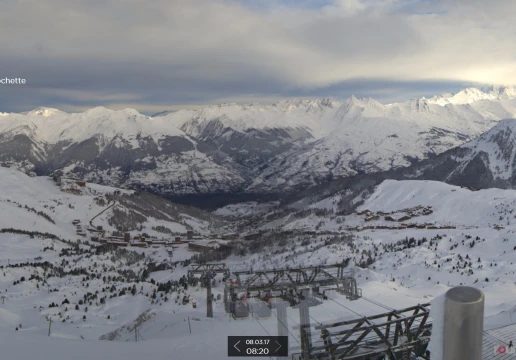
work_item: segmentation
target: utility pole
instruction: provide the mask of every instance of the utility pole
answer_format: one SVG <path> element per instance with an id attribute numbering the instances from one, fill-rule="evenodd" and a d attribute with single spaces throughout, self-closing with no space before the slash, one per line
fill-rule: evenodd
<path id="1" fill-rule="evenodd" d="M 137 342 L 137 329 L 136 325 L 134 329 L 135 331 L 135 342 Z"/>
<path id="2" fill-rule="evenodd" d="M 227 313 L 231 312 L 229 310 L 229 305 L 228 290 L 226 285 L 224 288 L 224 300 L 225 310 Z"/>
<path id="3" fill-rule="evenodd" d="M 206 278 L 207 298 L 207 317 L 213 318 L 213 312 L 212 295 L 211 286 L 212 276 L 212 272 L 207 270 L 206 274 Z"/>
<path id="4" fill-rule="evenodd" d="M 51 330 L 52 318 L 50 318 L 49 321 L 48 336 L 50 336 Z"/>
<path id="5" fill-rule="evenodd" d="M 312 346 L 311 339 L 311 333 L 309 311 L 309 306 L 307 298 L 309 294 L 307 290 L 303 290 L 302 294 L 303 298 L 299 304 L 300 326 L 301 344 L 303 356 L 303 360 L 308 359 L 310 354 L 310 350 Z"/>

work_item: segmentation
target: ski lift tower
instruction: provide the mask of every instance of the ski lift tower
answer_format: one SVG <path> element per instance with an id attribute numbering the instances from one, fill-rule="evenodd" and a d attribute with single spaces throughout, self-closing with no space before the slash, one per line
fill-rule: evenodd
<path id="1" fill-rule="evenodd" d="M 205 282 L 206 287 L 207 291 L 207 317 L 213 318 L 213 313 L 211 285 L 212 280 L 215 274 L 219 273 L 224 274 L 224 278 L 229 276 L 229 271 L 225 264 L 208 264 L 192 264 L 191 267 L 188 271 L 188 278 L 189 280 L 195 277 L 200 276 L 201 280 Z"/>

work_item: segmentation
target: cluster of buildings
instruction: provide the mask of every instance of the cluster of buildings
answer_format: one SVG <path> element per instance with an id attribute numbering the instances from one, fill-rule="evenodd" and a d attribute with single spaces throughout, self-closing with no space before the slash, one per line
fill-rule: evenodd
<path id="1" fill-rule="evenodd" d="M 89 193 L 95 194 L 97 191 L 89 189 L 89 191 L 86 190 L 87 186 L 87 182 L 73 179 L 63 179 L 58 176 L 54 176 L 54 180 L 57 186 L 59 186 L 62 192 L 69 193 L 76 195 L 83 195 Z M 121 190 L 114 190 L 112 194 L 115 195 L 121 195 Z"/>
<path id="2" fill-rule="evenodd" d="M 82 181 L 73 181 L 64 183 L 60 182 L 62 192 L 70 193 L 76 195 L 83 195 L 84 190 L 82 189 L 86 186 L 86 182 Z"/>
<path id="3" fill-rule="evenodd" d="M 124 233 L 114 232 L 109 233 L 102 228 L 102 226 L 94 227 L 90 227 L 86 230 L 92 234 L 90 240 L 94 242 L 121 247 L 155 247 L 155 248 L 164 246 L 171 247 L 176 247 L 182 243 L 189 243 L 202 238 L 198 236 L 194 236 L 193 231 L 188 231 L 186 237 L 187 238 L 180 237 L 176 237 L 173 239 L 168 239 L 164 238 L 160 239 L 156 237 L 139 234 L 132 235 L 128 232 Z"/>
<path id="4" fill-rule="evenodd" d="M 172 238 L 165 238 L 159 239 L 155 237 L 144 234 L 138 234 L 111 232 L 104 230 L 102 226 L 94 226 L 91 224 L 81 224 L 81 220 L 75 218 L 72 222 L 76 229 L 76 235 L 88 239 L 93 242 L 120 247 L 140 247 L 144 248 L 151 247 L 178 247 L 182 244 L 187 244 L 187 248 L 192 251 L 199 252 L 210 252 L 222 248 L 230 248 L 234 246 L 239 237 L 238 233 L 214 234 L 210 236 L 196 236 L 192 230 L 187 231 L 186 236 L 176 236 Z M 82 195 L 87 193 L 86 188 L 87 182 L 73 179 L 64 179 L 59 176 L 54 176 L 55 183 L 60 187 L 62 192 L 70 193 L 76 195 Z M 120 191 L 116 190 L 113 195 L 120 195 Z"/>
<path id="5" fill-rule="evenodd" d="M 390 230 L 400 230 L 413 228 L 420 229 L 456 229 L 456 226 L 448 225 L 439 226 L 429 222 L 421 223 L 409 223 L 408 221 L 417 217 L 427 216 L 432 214 L 433 210 L 431 206 L 423 206 L 419 205 L 414 207 L 390 212 L 384 212 L 380 211 L 374 212 L 367 209 L 357 213 L 357 215 L 364 216 L 364 221 L 369 223 L 373 222 L 373 224 L 364 226 L 350 227 L 346 228 L 346 230 L 353 230 L 358 231 L 375 229 Z M 373 225 L 376 221 L 380 221 L 382 220 L 393 223 L 399 223 L 394 225 L 380 224 Z"/>
<path id="6" fill-rule="evenodd" d="M 384 220 L 394 222 L 403 222 L 419 216 L 427 216 L 433 213 L 433 210 L 431 206 L 415 206 L 417 207 L 403 209 L 401 210 L 390 212 L 381 212 L 383 211 L 374 212 L 366 209 L 356 214 L 365 216 L 365 221 L 369 222 L 377 220 L 380 220 L 383 215 Z"/>
<path id="7" fill-rule="evenodd" d="M 176 248 L 183 244 L 187 244 L 187 249 L 198 252 L 208 252 L 226 247 L 233 247 L 229 243 L 233 240 L 237 239 L 236 234 L 229 234 L 221 235 L 216 239 L 212 236 L 196 236 L 192 230 L 187 231 L 186 236 L 176 236 L 173 238 L 167 238 L 158 239 L 157 237 L 147 236 L 144 234 L 138 234 L 132 235 L 128 232 L 124 233 L 105 231 L 102 226 L 87 226 L 81 225 L 81 220 L 77 219 L 72 222 L 76 227 L 76 235 L 86 237 L 90 234 L 89 239 L 93 242 L 120 247 L 139 247 L 144 248 L 151 247 L 155 248 L 164 247 L 169 247 Z"/>

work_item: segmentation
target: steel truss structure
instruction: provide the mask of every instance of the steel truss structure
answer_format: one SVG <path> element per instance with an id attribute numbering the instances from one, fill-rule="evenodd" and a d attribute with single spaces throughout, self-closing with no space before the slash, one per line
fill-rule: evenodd
<path id="1" fill-rule="evenodd" d="M 315 330 L 320 330 L 324 345 L 309 348 L 309 359 L 352 360 L 375 360 L 379 359 L 400 360 L 419 358 L 428 359 L 426 348 L 430 339 L 432 324 L 428 321 L 430 304 L 423 304 L 372 316 L 346 321 L 316 326 Z"/>
<path id="2" fill-rule="evenodd" d="M 229 292 L 233 294 L 240 291 L 250 292 L 263 291 L 275 292 L 276 291 L 284 292 L 288 290 L 298 291 L 304 289 L 313 289 L 317 291 L 322 287 L 335 287 L 331 289 L 336 290 L 345 295 L 351 300 L 355 300 L 361 297 L 361 289 L 357 288 L 353 269 L 346 269 L 344 264 L 336 264 L 334 265 L 325 265 L 313 267 L 307 267 L 288 269 L 281 269 L 233 272 L 232 276 L 236 278 L 237 283 L 229 285 Z"/>
<path id="3" fill-rule="evenodd" d="M 191 279 L 195 277 L 199 276 L 204 283 L 206 287 L 207 291 L 207 317 L 213 317 L 212 294 L 211 290 L 212 284 L 212 280 L 215 274 L 219 273 L 224 275 L 225 278 L 229 276 L 229 270 L 225 264 L 215 263 L 209 263 L 205 264 L 191 264 L 188 273 L 188 279 Z"/>
<path id="4" fill-rule="evenodd" d="M 235 304 L 238 300 L 238 294 L 246 292 L 246 297 L 252 297 L 282 300 L 276 305 L 270 304 L 278 310 L 278 333 L 285 333 L 287 321 L 285 307 L 289 305 L 299 309 L 301 325 L 300 330 L 301 348 L 303 352 L 303 358 L 308 359 L 312 344 L 309 308 L 322 303 L 317 299 L 326 299 L 325 291 L 335 290 L 344 295 L 350 300 L 358 300 L 362 295 L 361 289 L 357 287 L 354 271 L 346 268 L 346 263 L 341 264 L 325 265 L 310 267 L 292 268 L 265 270 L 236 271 L 231 274 L 232 280 L 227 282 L 224 294 L 224 298 L 227 312 L 234 313 L 235 309 Z"/>

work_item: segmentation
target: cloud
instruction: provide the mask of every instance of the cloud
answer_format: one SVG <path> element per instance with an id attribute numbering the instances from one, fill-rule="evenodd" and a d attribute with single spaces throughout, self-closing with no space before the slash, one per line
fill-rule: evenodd
<path id="1" fill-rule="evenodd" d="M 4 0 L 0 14 L 0 77 L 25 77 L 29 83 L 22 88 L 0 86 L 0 109 L 10 111 L 42 105 L 53 106 L 57 103 L 67 107 L 118 104 L 134 104 L 151 108 L 185 104 L 210 103 L 219 99 L 269 99 L 274 96 L 287 97 L 303 94 L 307 96 L 346 94 L 363 85 L 373 93 L 386 94 L 386 84 L 407 84 L 393 86 L 421 92 L 433 83 L 448 84 L 452 90 L 464 83 L 516 84 L 516 31 L 511 18 L 516 9 L 516 3 L 511 1 L 449 0 L 440 1 L 386 0 L 265 1 L 261 2 L 226 0 L 45 0 Z"/>

